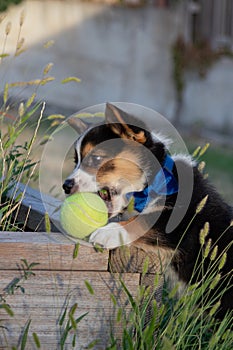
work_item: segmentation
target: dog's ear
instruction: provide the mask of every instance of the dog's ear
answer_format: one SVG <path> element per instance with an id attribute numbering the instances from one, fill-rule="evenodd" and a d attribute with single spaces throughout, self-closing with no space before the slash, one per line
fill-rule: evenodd
<path id="1" fill-rule="evenodd" d="M 86 130 L 88 129 L 89 125 L 89 124 L 80 119 L 77 115 L 73 115 L 66 120 L 71 127 L 80 134 L 81 134 Z"/>
<path id="2" fill-rule="evenodd" d="M 144 130 L 138 126 L 135 118 L 131 116 L 127 113 L 114 105 L 113 105 L 109 103 L 106 104 L 105 115 L 106 123 L 107 123 L 113 132 L 123 138 L 131 140 L 136 141 L 143 144 L 147 141 L 146 140 L 145 130 Z"/>

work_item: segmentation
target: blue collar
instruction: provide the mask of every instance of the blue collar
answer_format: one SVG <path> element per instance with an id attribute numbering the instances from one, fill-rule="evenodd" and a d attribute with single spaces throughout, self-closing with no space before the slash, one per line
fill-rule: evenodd
<path id="1" fill-rule="evenodd" d="M 178 192 L 178 184 L 176 179 L 173 173 L 174 162 L 172 158 L 168 155 L 166 155 L 163 166 L 158 172 L 155 177 L 152 183 L 148 186 L 142 191 L 138 192 L 130 192 L 126 194 L 126 198 L 129 200 L 133 198 L 134 208 L 137 212 L 142 212 L 143 210 L 149 202 L 156 198 L 157 195 L 161 195 L 165 196 L 174 194 Z"/>

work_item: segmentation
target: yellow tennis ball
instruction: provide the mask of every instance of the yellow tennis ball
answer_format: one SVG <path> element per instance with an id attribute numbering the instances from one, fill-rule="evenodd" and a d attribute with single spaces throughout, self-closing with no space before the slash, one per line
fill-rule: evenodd
<path id="1" fill-rule="evenodd" d="M 90 235 L 94 231 L 98 228 L 103 226 L 107 224 L 108 220 L 108 212 L 107 207 L 104 201 L 96 194 L 87 192 L 81 193 L 76 193 L 66 198 L 61 206 L 60 217 L 61 224 L 64 230 L 70 235 L 76 238 L 82 239 Z"/>

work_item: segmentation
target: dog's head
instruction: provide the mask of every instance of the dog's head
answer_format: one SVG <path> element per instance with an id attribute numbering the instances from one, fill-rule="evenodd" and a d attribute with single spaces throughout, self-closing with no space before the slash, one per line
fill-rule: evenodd
<path id="1" fill-rule="evenodd" d="M 109 212 L 109 218 L 123 212 L 129 203 L 129 198 L 128 193 L 143 191 L 151 182 L 163 163 L 166 155 L 165 145 L 160 141 L 149 131 L 144 123 L 115 106 L 107 103 L 105 113 L 105 123 L 89 126 L 78 118 L 71 118 L 69 122 L 81 135 L 75 143 L 75 168 L 71 175 L 64 181 L 63 188 L 66 194 L 72 194 L 76 192 L 96 192 L 106 202 Z"/>

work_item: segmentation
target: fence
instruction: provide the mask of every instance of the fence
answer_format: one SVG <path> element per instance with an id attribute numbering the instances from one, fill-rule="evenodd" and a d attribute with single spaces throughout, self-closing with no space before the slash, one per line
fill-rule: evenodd
<path id="1" fill-rule="evenodd" d="M 211 44 L 213 48 L 225 47 L 233 50 L 233 0 L 200 0 L 198 1 L 188 1 L 187 11 L 188 15 L 188 39 L 195 42 L 202 40 L 208 40 Z"/>

